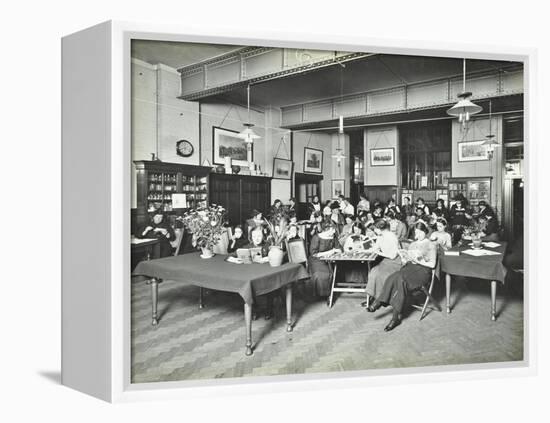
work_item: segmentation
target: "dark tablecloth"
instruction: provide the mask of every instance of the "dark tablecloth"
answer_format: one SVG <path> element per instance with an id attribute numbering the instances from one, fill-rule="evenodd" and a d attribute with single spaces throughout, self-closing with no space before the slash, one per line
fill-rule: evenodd
<path id="1" fill-rule="evenodd" d="M 461 252 L 459 256 L 452 256 L 446 255 L 441 251 L 440 258 L 441 271 L 453 275 L 458 275 L 468 277 L 499 281 L 504 283 L 506 273 L 506 269 L 503 264 L 504 254 L 506 250 L 506 243 L 500 242 L 501 246 L 494 248 L 483 247 L 489 250 L 501 253 L 500 255 L 483 256 L 477 257 L 461 253 L 463 251 L 471 248 L 470 246 L 454 247 L 449 251 L 457 251 Z"/>
<path id="2" fill-rule="evenodd" d="M 271 267 L 268 263 L 236 264 L 225 262 L 226 255 L 217 255 L 209 259 L 201 259 L 198 252 L 187 254 L 140 262 L 132 274 L 169 280 L 186 282 L 201 287 L 222 291 L 238 293 L 247 304 L 253 304 L 255 296 L 266 294 L 295 281 L 309 277 L 308 273 L 301 264 L 286 263 L 278 267 Z"/>

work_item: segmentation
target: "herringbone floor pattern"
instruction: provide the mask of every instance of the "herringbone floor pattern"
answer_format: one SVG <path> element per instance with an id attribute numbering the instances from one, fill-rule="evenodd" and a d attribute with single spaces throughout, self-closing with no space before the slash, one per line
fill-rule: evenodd
<path id="1" fill-rule="evenodd" d="M 306 303 L 296 294 L 293 306 L 294 332 L 286 333 L 284 303 L 275 301 L 275 318 L 265 321 L 262 314 L 253 323 L 254 354 L 248 358 L 244 354 L 245 333 L 242 300 L 238 295 L 209 291 L 205 297 L 205 309 L 198 310 L 198 288 L 169 281 L 163 282 L 159 287 L 159 304 L 160 324 L 156 327 L 151 326 L 151 308 L 150 287 L 143 282 L 133 282 L 132 290 L 132 382 L 137 383 L 146 382 L 293 374 L 438 365 L 514 361 L 523 360 L 523 302 L 521 297 L 501 288 L 497 300 L 498 321 L 491 323 L 489 282 L 456 280 L 453 284 L 453 313 L 449 315 L 433 311 L 420 322 L 419 311 L 412 310 L 400 326 L 388 334 L 382 330 L 392 316 L 389 308 L 370 314 L 360 307 L 361 297 L 357 295 L 341 295 L 330 311 L 324 303 Z M 444 305 L 442 283 L 436 289 L 436 298 Z"/>

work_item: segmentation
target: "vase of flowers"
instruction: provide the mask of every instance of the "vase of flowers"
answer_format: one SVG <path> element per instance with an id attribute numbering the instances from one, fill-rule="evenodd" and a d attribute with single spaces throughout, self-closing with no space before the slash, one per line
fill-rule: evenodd
<path id="1" fill-rule="evenodd" d="M 474 249 L 478 249 L 482 248 L 482 237 L 485 236 L 483 231 L 484 227 L 477 222 L 473 222 L 471 225 L 464 229 L 464 237 L 470 237 L 472 242 L 472 246 Z"/>
<path id="2" fill-rule="evenodd" d="M 284 257 L 284 253 L 282 247 L 283 242 L 288 232 L 288 224 L 285 218 L 280 217 L 275 219 L 265 220 L 269 232 L 268 239 L 270 246 L 268 256 L 270 266 L 277 267 L 281 265 Z"/>
<path id="3" fill-rule="evenodd" d="M 225 219 L 226 211 L 222 206 L 212 205 L 209 207 L 201 207 L 187 211 L 180 219 L 185 227 L 192 235 L 192 245 L 202 250 L 201 257 L 207 259 L 214 256 L 213 249 L 216 244 L 220 241 L 225 231 Z"/>

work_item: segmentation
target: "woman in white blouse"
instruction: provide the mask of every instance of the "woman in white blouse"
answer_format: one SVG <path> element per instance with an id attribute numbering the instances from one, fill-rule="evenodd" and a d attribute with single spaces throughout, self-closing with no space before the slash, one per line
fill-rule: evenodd
<path id="1" fill-rule="evenodd" d="M 451 236 L 449 232 L 446 231 L 447 227 L 447 221 L 443 218 L 438 218 L 436 221 L 436 231 L 432 232 L 430 236 L 430 240 L 435 242 L 437 246 L 441 246 L 445 250 L 451 249 L 452 245 Z"/>
<path id="2" fill-rule="evenodd" d="M 389 275 L 399 270 L 402 264 L 399 254 L 399 242 L 397 237 L 390 229 L 389 223 L 383 219 L 378 219 L 374 225 L 374 230 L 378 237 L 373 247 L 374 249 L 382 259 L 370 272 L 366 289 L 368 297 L 366 302 L 362 303 L 363 306 L 368 306 L 370 297 L 378 298 L 383 288 L 385 282 Z"/>

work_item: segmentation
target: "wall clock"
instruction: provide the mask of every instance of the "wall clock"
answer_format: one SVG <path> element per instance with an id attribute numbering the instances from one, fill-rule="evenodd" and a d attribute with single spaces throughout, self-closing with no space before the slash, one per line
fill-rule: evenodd
<path id="1" fill-rule="evenodd" d="M 176 151 L 179 156 L 185 157 L 189 157 L 193 154 L 194 150 L 193 146 L 189 141 L 185 140 L 181 140 L 176 143 Z"/>

